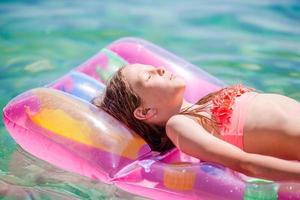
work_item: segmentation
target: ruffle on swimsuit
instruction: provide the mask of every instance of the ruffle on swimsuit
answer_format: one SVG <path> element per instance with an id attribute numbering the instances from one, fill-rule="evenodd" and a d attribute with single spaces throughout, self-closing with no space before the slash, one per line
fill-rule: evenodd
<path id="1" fill-rule="evenodd" d="M 215 118 L 219 125 L 220 131 L 222 132 L 226 132 L 231 122 L 230 120 L 233 112 L 233 107 L 236 98 L 247 92 L 251 92 L 256 90 L 255 89 L 243 86 L 244 85 L 239 84 L 238 85 L 234 85 L 229 87 L 224 88 L 221 92 L 212 99 L 212 103 L 211 112 Z"/>
<path id="2" fill-rule="evenodd" d="M 221 91 L 216 93 L 212 98 L 209 104 L 209 109 L 211 113 L 212 117 L 217 122 L 219 135 L 221 136 L 221 139 L 243 150 L 244 146 L 243 139 L 243 129 L 245 120 L 245 116 L 248 108 L 251 104 L 258 93 L 252 91 L 255 91 L 255 89 L 244 86 L 240 84 L 223 88 Z M 179 135 L 178 133 L 174 144 L 180 148 L 179 139 Z M 189 114 L 189 111 L 183 111 L 182 114 Z M 200 119 L 196 119 L 200 124 L 202 123 Z M 212 133 L 216 130 L 212 130 L 211 134 L 215 135 Z M 191 116 L 197 116 L 192 113 Z M 197 108 L 195 111 L 197 112 Z"/>

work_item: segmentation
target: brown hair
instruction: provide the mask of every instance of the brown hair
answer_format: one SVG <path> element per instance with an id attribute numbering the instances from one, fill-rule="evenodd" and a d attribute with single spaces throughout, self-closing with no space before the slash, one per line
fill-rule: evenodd
<path id="1" fill-rule="evenodd" d="M 111 78 L 107 84 L 106 90 L 103 95 L 95 97 L 91 102 L 99 108 L 105 111 L 134 131 L 144 139 L 148 144 L 152 150 L 162 152 L 168 151 L 175 146 L 166 134 L 165 127 L 163 126 L 148 124 L 142 121 L 135 118 L 133 113 L 136 108 L 141 105 L 142 100 L 133 90 L 123 77 L 122 72 L 123 67 L 121 67 Z M 201 111 L 207 112 L 208 104 L 213 97 L 221 91 L 216 91 L 218 92 L 211 93 L 199 100 L 196 104 L 201 107 L 190 110 L 189 111 L 190 107 L 179 113 L 197 117 L 202 125 L 209 131 L 207 127 L 213 127 L 216 131 L 217 123 L 213 118 L 211 119 L 197 113 Z"/>

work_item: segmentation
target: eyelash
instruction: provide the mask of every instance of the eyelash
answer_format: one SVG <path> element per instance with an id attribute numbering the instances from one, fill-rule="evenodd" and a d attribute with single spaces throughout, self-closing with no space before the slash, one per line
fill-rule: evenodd
<path id="1" fill-rule="evenodd" d="M 149 74 L 147 79 L 148 81 L 151 77 L 151 74 Z"/>

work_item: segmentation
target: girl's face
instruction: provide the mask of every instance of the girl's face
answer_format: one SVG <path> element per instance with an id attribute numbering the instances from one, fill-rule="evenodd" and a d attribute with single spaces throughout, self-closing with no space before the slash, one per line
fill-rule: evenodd
<path id="1" fill-rule="evenodd" d="M 135 93 L 141 97 L 142 101 L 141 108 L 152 108 L 160 110 L 162 109 L 166 110 L 170 109 L 174 109 L 181 105 L 183 100 L 183 95 L 185 87 L 185 82 L 183 78 L 176 76 L 163 68 L 157 68 L 150 65 L 132 64 L 133 65 L 128 65 L 122 70 L 122 74 Z"/>

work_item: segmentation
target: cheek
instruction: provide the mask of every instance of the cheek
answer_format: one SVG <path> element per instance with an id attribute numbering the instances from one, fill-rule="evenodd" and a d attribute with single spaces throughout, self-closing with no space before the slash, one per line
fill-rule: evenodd
<path id="1" fill-rule="evenodd" d="M 155 96 L 156 97 L 160 94 L 159 90 L 151 88 L 144 88 L 141 92 L 141 98 L 148 101 L 153 102 L 151 101 L 155 100 Z"/>
<path id="2" fill-rule="evenodd" d="M 163 88 L 155 87 L 157 88 L 151 88 L 145 89 L 144 94 L 145 97 L 149 100 L 157 102 L 157 101 L 161 101 L 167 98 L 165 97 L 170 95 L 167 95 L 166 90 Z"/>
<path id="3" fill-rule="evenodd" d="M 149 84 L 148 87 L 144 88 L 143 93 L 145 94 L 147 93 L 149 95 L 157 97 L 155 98 L 164 99 L 169 98 L 173 96 L 178 92 L 175 86 L 173 85 L 168 83 L 157 81 L 159 82 L 152 83 L 154 84 Z"/>

